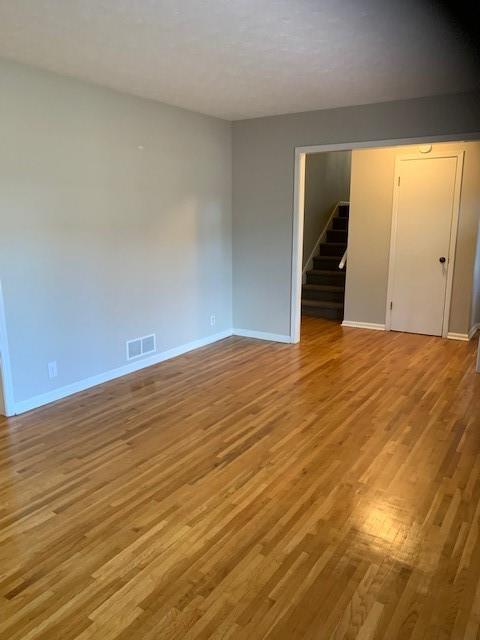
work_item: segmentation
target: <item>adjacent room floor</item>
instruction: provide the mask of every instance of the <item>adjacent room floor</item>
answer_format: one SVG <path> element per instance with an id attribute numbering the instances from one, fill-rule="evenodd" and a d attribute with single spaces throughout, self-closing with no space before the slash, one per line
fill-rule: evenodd
<path id="1" fill-rule="evenodd" d="M 235 337 L 94 389 L 0 425 L 0 637 L 10 640 L 141 640 L 337 638 L 416 639 L 478 638 L 480 630 L 480 376 L 474 373 L 475 345 L 416 335 L 349 329 L 308 316 L 303 321 L 302 343 L 296 347 Z"/>

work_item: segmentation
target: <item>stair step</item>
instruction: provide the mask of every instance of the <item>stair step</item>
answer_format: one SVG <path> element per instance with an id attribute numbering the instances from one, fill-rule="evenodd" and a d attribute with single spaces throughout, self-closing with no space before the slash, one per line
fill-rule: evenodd
<path id="1" fill-rule="evenodd" d="M 338 302 L 343 303 L 344 299 L 345 290 L 343 286 L 339 286 L 319 284 L 313 284 L 309 283 L 302 286 L 302 299 L 305 303 L 307 301 L 309 302 L 313 300 L 324 302 Z"/>
<path id="2" fill-rule="evenodd" d="M 302 297 L 302 313 L 305 315 L 309 315 L 339 321 L 343 319 L 344 307 L 343 303 L 339 302 L 332 302 L 312 300 L 307 300 Z"/>
<path id="3" fill-rule="evenodd" d="M 312 269 L 307 272 L 307 275 L 312 274 L 310 275 L 327 276 L 333 276 L 337 277 L 341 276 L 345 277 L 345 271 L 343 270 L 339 270 L 317 269 Z"/>
<path id="4" fill-rule="evenodd" d="M 329 285 L 317 284 L 308 283 L 303 285 L 303 289 L 320 291 L 339 292 L 344 292 L 344 287 L 342 286 Z"/>
<path id="5" fill-rule="evenodd" d="M 332 229 L 337 230 L 343 230 L 348 231 L 348 218 L 344 218 L 335 216 L 332 221 Z"/>
<path id="6" fill-rule="evenodd" d="M 338 260 L 338 256 L 328 255 L 316 255 L 318 256 L 314 256 L 314 260 L 317 259 L 323 259 L 328 261 L 332 261 L 333 263 Z"/>
<path id="7" fill-rule="evenodd" d="M 326 241 L 328 242 L 321 243 L 319 249 L 319 257 L 329 256 L 333 256 L 341 258 L 345 252 L 347 248 L 347 244 L 343 242 L 330 242 Z"/>
<path id="8" fill-rule="evenodd" d="M 321 301 L 313 299 L 306 299 L 302 298 L 302 305 L 314 307 L 318 308 L 341 309 L 343 310 L 344 304 L 343 302 L 329 301 Z"/>
<path id="9" fill-rule="evenodd" d="M 349 214 L 349 205 L 340 205 L 338 208 L 338 213 L 339 217 L 344 218 L 348 218 Z"/>
<path id="10" fill-rule="evenodd" d="M 314 268 L 322 270 L 337 270 L 342 257 L 342 256 L 321 255 L 321 256 L 314 257 L 313 262 L 314 260 Z"/>
<path id="11" fill-rule="evenodd" d="M 329 229 L 327 232 L 327 240 L 326 238 L 327 243 L 337 242 L 342 243 L 346 245 L 347 243 L 348 233 L 347 229 Z"/>
<path id="12" fill-rule="evenodd" d="M 336 271 L 332 270 L 328 270 L 312 269 L 306 273 L 307 284 L 330 285 L 344 285 L 345 281 L 345 271 L 339 270 Z"/>

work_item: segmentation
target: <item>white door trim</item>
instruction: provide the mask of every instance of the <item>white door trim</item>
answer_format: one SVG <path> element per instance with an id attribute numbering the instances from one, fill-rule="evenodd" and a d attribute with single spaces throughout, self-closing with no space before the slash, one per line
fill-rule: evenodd
<path id="1" fill-rule="evenodd" d="M 462 133 L 449 135 L 429 136 L 410 138 L 367 141 L 350 143 L 328 144 L 300 146 L 295 148 L 294 162 L 293 217 L 292 260 L 291 268 L 290 327 L 290 338 L 292 343 L 300 342 L 302 270 L 303 236 L 304 212 L 305 158 L 307 153 L 316 153 L 332 151 L 345 151 L 366 148 L 376 148 L 430 143 L 475 141 L 480 139 L 480 132 L 474 133 Z"/>
<path id="2" fill-rule="evenodd" d="M 4 299 L 1 281 L 0 282 L 0 343 L 1 365 L 1 379 L 3 383 L 3 393 L 5 413 L 6 416 L 13 416 L 15 413 L 15 408 L 11 370 L 10 360 L 4 303 Z"/>
<path id="3" fill-rule="evenodd" d="M 290 339 L 292 343 L 298 343 L 300 339 L 301 311 L 301 299 L 303 279 L 303 270 L 302 266 L 303 254 L 304 212 L 305 172 L 305 167 L 306 153 L 300 151 L 296 148 L 295 153 L 294 203 L 293 228 L 292 262 L 291 275 L 292 279 L 291 286 L 291 309 L 290 332 Z"/>
<path id="4" fill-rule="evenodd" d="M 392 317 L 391 303 L 393 294 L 393 277 L 395 268 L 396 252 L 396 240 L 398 224 L 398 211 L 400 187 L 399 182 L 401 162 L 411 160 L 426 160 L 434 158 L 457 158 L 451 223 L 449 249 L 447 260 L 447 276 L 445 300 L 442 325 L 442 337 L 446 338 L 448 335 L 454 268 L 460 204 L 461 188 L 463 173 L 464 150 L 448 152 L 437 152 L 425 154 L 420 153 L 406 154 L 397 156 L 395 161 L 394 186 L 390 246 L 388 276 L 385 329 L 390 332 Z"/>

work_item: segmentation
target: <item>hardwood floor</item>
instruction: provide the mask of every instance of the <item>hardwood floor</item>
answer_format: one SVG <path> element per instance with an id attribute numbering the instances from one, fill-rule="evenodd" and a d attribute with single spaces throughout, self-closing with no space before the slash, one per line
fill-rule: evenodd
<path id="1" fill-rule="evenodd" d="M 0 424 L 0 636 L 2 640 L 114 640 L 273 639 L 480 639 L 480 376 L 474 373 L 475 345 L 422 336 L 341 328 L 324 320 L 305 318 L 301 345 L 283 345 L 235 337 Z"/>

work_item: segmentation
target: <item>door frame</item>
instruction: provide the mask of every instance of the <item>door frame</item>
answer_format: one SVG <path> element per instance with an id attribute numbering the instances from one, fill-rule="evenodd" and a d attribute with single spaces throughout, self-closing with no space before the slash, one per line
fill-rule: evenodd
<path id="1" fill-rule="evenodd" d="M 475 141 L 480 141 L 480 132 L 464 133 L 391 139 L 349 142 L 334 144 L 322 144 L 299 146 L 294 148 L 293 218 L 291 264 L 290 311 L 290 343 L 296 343 L 300 342 L 301 318 L 302 265 L 303 245 L 304 207 L 305 172 L 305 158 L 307 154 L 334 151 L 352 151 L 358 149 L 378 148 L 421 144 Z"/>
<path id="2" fill-rule="evenodd" d="M 7 417 L 15 415 L 15 408 L 12 379 L 6 322 L 4 300 L 2 284 L 0 279 L 0 354 L 1 378 L 0 383 L 3 383 L 3 394 L 5 414 Z"/>
<path id="3" fill-rule="evenodd" d="M 455 178 L 449 246 L 447 258 L 447 276 L 442 323 L 442 337 L 446 338 L 448 334 L 453 283 L 453 276 L 455 261 L 456 245 L 460 208 L 461 190 L 463 174 L 464 150 L 445 152 L 413 153 L 398 155 L 395 160 L 393 201 L 388 273 L 385 330 L 391 331 L 392 313 L 391 304 L 393 293 L 393 285 L 396 256 L 396 244 L 398 224 L 398 213 L 400 188 L 399 183 L 400 171 L 402 162 L 412 160 L 426 160 L 434 158 L 457 158 Z"/>

